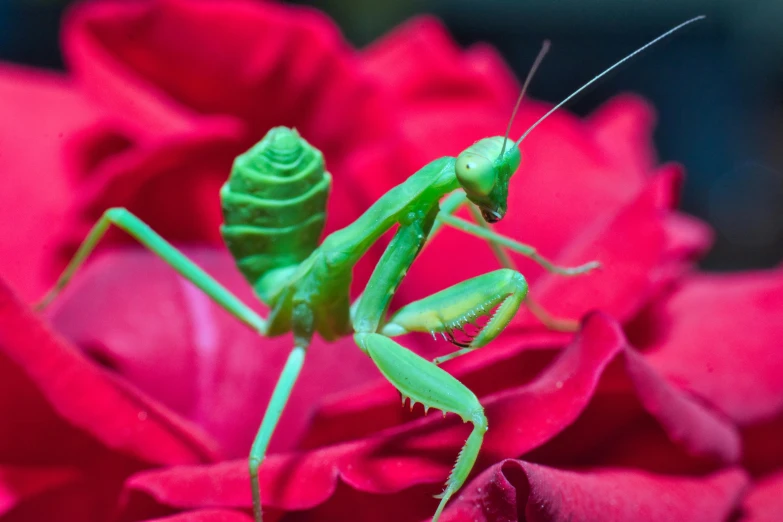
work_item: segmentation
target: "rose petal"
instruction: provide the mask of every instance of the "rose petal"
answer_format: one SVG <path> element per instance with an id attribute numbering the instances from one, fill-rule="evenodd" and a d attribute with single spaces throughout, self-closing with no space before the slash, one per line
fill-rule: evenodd
<path id="1" fill-rule="evenodd" d="M 333 393 L 322 400 L 312 420 L 306 437 L 300 444 L 300 449 L 311 449 L 369 436 L 386 429 L 422 418 L 423 409 L 420 404 L 411 409 L 400 406 L 400 393 L 384 379 L 378 379 L 370 383 L 341 393 Z M 536 379 L 544 368 L 550 365 L 560 349 L 570 341 L 570 335 L 554 332 L 537 332 L 519 339 L 506 337 L 495 341 L 490 348 L 445 363 L 443 367 L 458 378 L 480 398 L 505 389 L 519 387 Z M 428 359 L 442 354 L 444 345 L 451 351 L 453 345 L 440 341 L 434 344 L 427 335 L 422 344 L 410 335 L 397 341 Z"/>
<path id="2" fill-rule="evenodd" d="M 685 214 L 677 212 L 673 212 L 667 216 L 667 250 L 670 256 L 676 259 L 694 262 L 710 247 L 713 239 L 713 232 L 704 222 Z"/>
<path id="3" fill-rule="evenodd" d="M 165 0 L 151 4 L 130 4 L 118 1 L 86 6 L 72 12 L 64 31 L 64 43 L 70 63 L 86 89 L 101 97 L 117 114 L 134 123 L 141 132 L 149 133 L 192 124 L 173 121 L 197 120 L 203 115 L 230 115 L 255 128 L 250 134 L 257 137 L 271 126 L 269 122 L 306 123 L 300 130 L 313 141 L 323 143 L 319 136 L 353 136 L 355 131 L 345 129 L 362 124 L 361 104 L 367 99 L 359 82 L 350 83 L 356 77 L 350 49 L 342 40 L 334 24 L 321 13 L 310 9 L 233 0 L 195 3 L 181 0 Z M 357 105 L 358 117 L 336 117 L 348 101 Z"/>
<path id="4" fill-rule="evenodd" d="M 629 332 L 635 345 L 642 347 L 650 364 L 678 386 L 701 398 L 742 427 L 744 464 L 755 473 L 771 472 L 783 465 L 783 451 L 779 443 L 783 434 L 783 357 L 775 347 L 783 332 L 778 316 L 783 303 L 783 272 L 779 269 L 738 274 L 698 274 L 683 280 L 679 286 L 652 304 L 629 325 Z"/>
<path id="5" fill-rule="evenodd" d="M 734 429 L 667 384 L 626 346 L 618 327 L 599 315 L 590 317 L 578 341 L 562 354 L 541 376 L 529 384 L 490 395 L 483 400 L 490 425 L 476 469 L 480 469 L 509 455 L 520 455 L 537 448 L 537 457 L 546 458 L 562 454 L 560 461 L 597 464 L 601 462 L 645 468 L 702 471 L 739 459 L 739 441 Z M 285 455 L 271 455 L 262 465 L 261 474 L 263 502 L 273 507 L 294 510 L 313 508 L 335 494 L 338 480 L 357 490 L 372 493 L 394 493 L 413 486 L 433 484 L 432 491 L 420 490 L 422 495 L 435 493 L 449 471 L 468 429 L 452 417 L 442 420 L 436 415 L 353 441 Z M 248 506 L 250 499 L 245 461 L 140 473 L 127 484 L 136 501 L 174 508 Z M 633 428 L 639 427 L 657 446 L 655 456 L 628 454 L 621 446 L 625 431 L 637 438 Z M 645 415 L 654 422 L 644 423 Z M 561 452 L 571 446 L 570 454 Z"/>
<path id="6" fill-rule="evenodd" d="M 124 452 L 151 463 L 161 464 L 190 463 L 210 460 L 213 455 L 206 440 L 201 439 L 185 424 L 181 424 L 154 403 L 92 364 L 75 349 L 55 335 L 0 282 L 0 329 L 3 352 L 3 381 L 12 383 L 13 397 L 3 404 L 5 422 L 19 422 L 18 430 L 5 426 L 6 442 L 22 446 L 6 446 L 6 451 L 15 448 L 16 457 L 41 455 L 38 443 L 28 437 L 18 437 L 26 423 L 37 416 L 38 422 L 67 423 L 80 430 L 67 435 L 75 441 L 90 436 L 114 451 Z M 59 454 L 66 439 L 64 434 L 53 454 Z M 46 430 L 34 432 L 43 437 L 47 436 Z M 67 427 L 59 428 L 67 433 Z M 28 404 L 21 400 L 24 395 Z"/>
<path id="7" fill-rule="evenodd" d="M 99 113 L 94 105 L 72 87 L 72 83 L 58 74 L 31 71 L 3 64 L 0 68 L 0 140 L 2 147 L 0 154 L 0 191 L 5 196 L 0 211 L 0 271 L 24 299 L 38 299 L 52 281 L 51 267 L 47 261 L 64 231 L 52 223 L 61 223 L 67 215 L 72 196 L 72 184 L 65 174 L 62 162 L 65 146 L 74 130 L 95 121 Z"/>
<path id="8" fill-rule="evenodd" d="M 384 522 L 418 521 L 425 517 L 431 517 L 434 510 L 434 502 L 431 496 L 431 488 L 413 487 L 393 495 L 380 495 L 357 491 L 338 479 L 331 495 L 325 502 L 305 511 L 286 512 L 264 505 L 263 520 L 272 522 L 291 519 L 304 521 L 345 520 Z M 129 482 L 126 508 L 123 512 L 123 520 L 145 520 L 171 512 L 171 507 L 165 504 L 166 492 L 172 481 L 187 480 L 194 468 L 186 468 L 178 477 L 174 470 L 164 474 L 140 474 Z M 231 488 L 236 494 L 237 505 L 247 505 L 243 491 L 247 486 L 247 481 L 239 466 L 234 466 L 234 470 L 239 472 L 227 475 L 219 467 L 211 468 L 226 489 Z M 213 489 L 204 490 L 208 503 L 217 501 L 212 496 Z M 182 516 L 186 517 L 191 513 L 197 513 L 201 510 L 182 511 Z M 199 488 L 204 484 L 201 480 L 195 480 L 194 487 Z"/>
<path id="9" fill-rule="evenodd" d="M 206 295 L 183 279 L 169 266 L 152 254 L 142 249 L 125 249 L 105 254 L 80 274 L 53 311 L 52 321 L 61 333 L 98 361 L 187 419 L 197 424 L 219 442 L 223 455 L 234 458 L 247 454 L 283 365 L 294 343 L 290 335 L 270 339 L 260 337 L 211 301 Z M 350 336 L 336 343 L 327 343 L 317 337 L 310 346 L 306 363 L 272 440 L 271 452 L 290 450 L 294 448 L 321 398 L 331 392 L 344 390 L 379 375 L 373 364 L 356 346 Z M 238 272 L 232 259 L 222 250 L 190 248 L 184 252 L 247 303 L 258 302 L 248 284 Z"/>
<path id="10" fill-rule="evenodd" d="M 655 123 L 654 109 L 643 99 L 634 95 L 621 94 L 608 101 L 591 115 L 586 122 L 591 128 L 594 139 L 602 151 L 617 166 L 618 182 L 623 190 L 632 192 L 645 184 L 647 176 L 654 170 L 657 162 L 652 141 L 651 130 Z"/>
<path id="11" fill-rule="evenodd" d="M 4 419 L 0 434 L 0 461 L 21 466 L 67 466 L 80 470 L 84 476 L 68 494 L 46 503 L 48 518 L 58 518 L 53 514 L 73 508 L 78 513 L 90 512 L 89 519 L 101 520 L 106 516 L 124 478 L 134 471 L 153 465 L 170 465 L 211 461 L 215 455 L 209 440 L 199 434 L 198 429 L 178 419 L 167 410 L 128 385 L 93 365 L 74 348 L 51 332 L 48 327 L 12 294 L 4 283 L 0 283 L 0 380 L 7 391 L 0 396 L 0 416 Z"/>
<path id="12" fill-rule="evenodd" d="M 545 345 L 522 346 L 482 362 L 455 368 L 455 375 L 478 394 L 484 405 L 491 428 L 485 438 L 481 456 L 490 462 L 536 449 L 546 459 L 558 458 L 561 462 L 592 456 L 594 461 L 623 462 L 661 471 L 714 466 L 715 462 L 736 462 L 739 457 L 739 436 L 734 428 L 665 382 L 626 343 L 622 335 L 611 322 L 597 315 L 585 324 L 583 334 L 544 371 L 533 378 L 551 359 L 553 354 Z M 393 431 L 403 433 L 398 425 L 417 417 L 406 414 L 399 405 L 399 396 L 386 384 L 388 393 L 367 390 L 362 394 L 374 400 L 357 400 L 347 397 L 342 401 L 332 403 L 318 414 L 311 433 L 303 444 L 307 448 L 370 436 L 382 429 L 397 426 Z M 445 421 L 441 432 L 423 429 L 419 437 L 414 430 L 407 434 L 406 446 L 445 452 L 451 446 L 455 455 L 465 440 L 465 427 Z M 651 458 L 628 451 L 609 434 L 621 429 L 622 437 L 645 437 L 659 446 L 662 453 Z M 445 458 L 442 464 L 447 472 L 453 462 Z M 418 418 L 418 424 L 428 425 L 435 421 Z M 367 419 L 367 425 L 360 423 L 356 419 Z M 671 441 L 681 448 L 674 451 Z"/>
<path id="13" fill-rule="evenodd" d="M 30 504 L 40 499 L 42 495 L 50 490 L 54 490 L 80 477 L 78 471 L 68 468 L 49 468 L 0 465 L 0 515 L 6 520 L 10 520 L 14 517 L 21 521 L 20 512 L 31 509 Z"/>
<path id="14" fill-rule="evenodd" d="M 195 510 L 184 513 L 166 516 L 152 518 L 144 517 L 147 522 L 250 522 L 254 519 L 249 515 L 241 512 L 221 509 L 209 509 L 205 510 Z M 131 518 L 127 520 L 139 520 L 142 518 Z M 268 518 L 265 513 L 265 520 Z"/>
<path id="15" fill-rule="evenodd" d="M 602 469 L 579 471 L 559 470 L 523 461 L 507 460 L 492 467 L 476 478 L 443 514 L 443 522 L 465 520 L 501 522 L 529 521 L 618 521 L 641 520 L 650 522 L 682 520 L 707 522 L 726 519 L 737 506 L 748 480 L 744 472 L 736 468 L 697 478 L 649 474 L 631 470 Z"/>
<path id="16" fill-rule="evenodd" d="M 645 349 L 647 360 L 667 378 L 681 387 L 704 398 L 737 423 L 746 425 L 769 418 L 783 411 L 783 351 L 772 349 L 783 335 L 783 324 L 778 317 L 783 305 L 783 272 L 778 270 L 727 275 L 703 274 L 691 276 L 664 299 L 656 301 L 635 320 L 631 333 L 634 344 Z"/>
<path id="17" fill-rule="evenodd" d="M 399 152 L 405 155 L 407 171 L 397 172 L 393 178 L 375 179 L 371 187 L 383 190 L 369 193 L 374 199 L 424 165 L 443 155 L 456 155 L 476 140 L 504 132 L 519 89 L 513 75 L 494 49 L 484 46 L 476 46 L 464 51 L 456 45 L 441 22 L 431 17 L 418 17 L 400 26 L 376 42 L 362 53 L 363 65 L 391 105 L 385 109 L 396 115 L 405 147 Z"/>
<path id="18" fill-rule="evenodd" d="M 783 447 L 780 443 L 783 438 L 783 413 L 775 417 L 742 427 L 743 451 L 743 464 L 750 472 L 757 475 L 761 474 L 772 473 L 783 468 Z"/>
<path id="19" fill-rule="evenodd" d="M 655 287 L 661 291 L 665 291 L 680 278 L 692 270 L 694 263 L 708 251 L 713 241 L 713 233 L 707 224 L 693 217 L 677 212 L 671 212 L 664 218 L 663 225 L 665 236 L 665 249 L 663 255 L 664 260 L 650 275 Z"/>
<path id="20" fill-rule="evenodd" d="M 498 53 L 488 46 L 474 46 L 465 52 L 456 44 L 441 21 L 435 17 L 421 16 L 407 21 L 393 29 L 362 51 L 361 56 L 366 71 L 405 105 L 416 105 L 428 102 L 443 103 L 444 97 L 484 104 L 494 108 L 513 100 L 518 94 L 517 81 Z"/>
<path id="21" fill-rule="evenodd" d="M 618 213 L 592 229 L 584 228 L 582 234 L 558 258 L 558 262 L 566 266 L 572 266 L 590 260 L 597 260 L 602 263 L 602 268 L 591 273 L 572 278 L 565 278 L 550 274 L 544 275 L 533 290 L 533 295 L 551 313 L 558 317 L 579 318 L 591 309 L 600 309 L 621 320 L 628 318 L 641 307 L 649 296 L 655 292 L 654 280 L 649 276 L 663 260 L 665 244 L 661 217 L 666 211 L 661 208 L 660 193 L 673 190 L 679 181 L 679 171 L 675 167 L 661 171 L 632 203 L 621 209 Z M 528 314 L 526 321 L 531 322 Z"/>
<path id="22" fill-rule="evenodd" d="M 207 240 L 219 242 L 218 226 L 221 220 L 217 190 L 227 177 L 234 157 L 254 144 L 273 125 L 295 126 L 310 142 L 323 151 L 336 181 L 330 204 L 329 230 L 349 223 L 366 205 L 357 186 L 371 172 L 395 168 L 395 136 L 388 132 L 384 100 L 375 94 L 351 50 L 341 39 L 334 24 L 317 11 L 235 0 L 204 2 L 165 0 L 153 3 L 102 2 L 81 6 L 69 17 L 63 32 L 67 57 L 83 89 L 100 100 L 113 125 L 81 135 L 81 143 L 74 147 L 76 176 L 87 181 L 69 250 L 109 205 L 128 207 L 168 238 L 177 241 Z M 99 144 L 117 138 L 128 142 L 121 151 L 101 158 L 92 157 Z M 345 106 L 354 107 L 354 117 L 345 118 Z"/>
<path id="23" fill-rule="evenodd" d="M 774 522 L 779 521 L 783 512 L 783 473 L 777 473 L 767 477 L 755 483 L 748 493 L 743 502 L 743 516 L 738 519 L 742 522 Z"/>
<path id="24" fill-rule="evenodd" d="M 607 134 L 614 136 L 615 141 L 623 141 L 642 151 L 650 141 L 652 126 L 648 108 L 636 99 L 624 98 L 613 102 L 596 113 L 596 120 L 582 121 L 564 112 L 558 112 L 534 131 L 521 145 L 523 160 L 522 166 L 512 180 L 509 204 L 509 218 L 497 228 L 536 245 L 542 253 L 551 255 L 560 251 L 574 238 L 593 224 L 604 222 L 640 195 L 657 169 L 649 166 L 641 176 L 640 171 L 650 162 L 647 157 L 618 160 L 616 147 L 602 141 Z M 522 115 L 526 119 L 536 119 L 547 107 L 538 107 Z M 610 129 L 610 121 L 603 111 L 608 111 L 615 118 L 622 120 L 623 124 Z M 525 122 L 520 122 L 521 129 L 525 128 Z M 629 168 L 629 164 L 635 164 L 635 168 Z"/>

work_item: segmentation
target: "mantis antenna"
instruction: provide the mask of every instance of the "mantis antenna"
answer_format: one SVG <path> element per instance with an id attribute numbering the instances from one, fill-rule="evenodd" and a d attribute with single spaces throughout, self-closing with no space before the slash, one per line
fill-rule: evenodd
<path id="1" fill-rule="evenodd" d="M 517 100 L 507 127 L 502 148 L 499 157 L 503 156 L 513 122 L 532 78 L 550 47 L 550 40 L 544 40 L 541 48 L 526 78 L 519 96 Z"/>
<path id="2" fill-rule="evenodd" d="M 581 92 L 611 71 L 638 54 L 665 38 L 684 27 L 692 23 L 707 17 L 703 15 L 700 15 L 684 22 L 669 30 L 646 44 L 620 60 L 582 86 L 549 111 L 542 117 L 527 129 L 515 144 L 518 146 L 529 133 L 553 113 Z"/>

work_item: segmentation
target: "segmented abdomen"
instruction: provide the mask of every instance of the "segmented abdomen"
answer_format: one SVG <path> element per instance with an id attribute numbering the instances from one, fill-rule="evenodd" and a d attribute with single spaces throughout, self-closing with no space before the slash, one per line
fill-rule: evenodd
<path id="1" fill-rule="evenodd" d="M 264 138 L 247 152 L 237 157 L 228 180 L 221 189 L 221 199 L 224 221 L 221 232 L 225 242 L 235 259 L 241 271 L 254 287 L 266 273 L 274 269 L 298 265 L 316 248 L 325 222 L 325 211 L 331 176 L 325 171 L 322 153 L 308 144 L 296 131 L 285 127 L 277 127 L 270 130 Z"/>

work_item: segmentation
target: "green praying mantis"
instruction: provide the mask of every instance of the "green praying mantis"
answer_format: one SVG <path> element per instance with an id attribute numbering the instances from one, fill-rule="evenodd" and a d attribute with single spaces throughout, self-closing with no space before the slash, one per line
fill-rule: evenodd
<path id="1" fill-rule="evenodd" d="M 352 334 L 356 345 L 372 360 L 386 379 L 410 402 L 456 414 L 474 426 L 446 482 L 432 521 L 436 522 L 451 497 L 463 486 L 476 460 L 489 423 L 475 394 L 437 364 L 487 345 L 503 331 L 523 303 L 550 329 L 575 330 L 577 322 L 552 317 L 527 297 L 527 280 L 512 266 L 504 248 L 528 256 L 552 272 L 568 276 L 583 274 L 600 266 L 594 261 L 573 268 L 558 267 L 538 254 L 534 248 L 493 232 L 488 224 L 501 220 L 507 209 L 508 183 L 521 164 L 520 144 L 530 132 L 563 105 L 617 66 L 687 25 L 705 17 L 699 16 L 676 26 L 612 65 L 542 116 L 516 142 L 509 139 L 511 124 L 529 83 L 547 48 L 546 42 L 528 74 L 504 136 L 481 139 L 456 156 L 434 160 L 381 197 L 352 224 L 327 236 L 319 245 L 331 177 L 324 169 L 323 156 L 293 130 L 282 127 L 274 128 L 255 146 L 236 159 L 231 174 L 220 194 L 225 222 L 220 229 L 226 244 L 255 293 L 269 308 L 268 318 L 262 318 L 125 208 L 109 208 L 94 226 L 54 286 L 37 307 L 42 310 L 65 287 L 111 225 L 118 226 L 149 249 L 228 312 L 262 336 L 275 336 L 293 332 L 294 344 L 275 387 L 250 452 L 249 467 L 255 521 L 263 520 L 258 471 L 276 426 L 303 365 L 310 342 L 316 332 L 328 341 Z M 489 241 L 504 268 L 468 280 L 407 305 L 387 318 L 390 301 L 413 261 L 437 231 L 445 224 Z M 460 349 L 429 362 L 391 339 L 410 332 L 441 333 Z M 348 293 L 354 265 L 391 228 L 398 227 L 360 297 L 352 303 Z M 476 333 L 458 339 L 454 332 L 481 318 L 487 321 Z M 478 224 L 453 216 L 460 206 L 467 204 Z"/>

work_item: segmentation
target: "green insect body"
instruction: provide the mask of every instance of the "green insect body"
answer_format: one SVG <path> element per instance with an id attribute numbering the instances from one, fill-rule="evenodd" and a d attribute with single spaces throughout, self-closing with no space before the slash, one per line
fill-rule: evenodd
<path id="1" fill-rule="evenodd" d="M 432 521 L 437 521 L 451 496 L 465 483 L 475 462 L 489 424 L 477 396 L 437 364 L 486 345 L 502 332 L 526 300 L 530 310 L 549 327 L 573 331 L 576 322 L 552 318 L 527 298 L 527 284 L 503 249 L 508 249 L 530 257 L 552 272 L 567 276 L 583 274 L 599 266 L 595 261 L 571 268 L 555 266 L 533 248 L 493 232 L 488 225 L 505 217 L 509 182 L 521 163 L 520 142 L 554 111 L 615 67 L 682 27 L 704 17 L 697 17 L 675 27 L 610 67 L 545 114 L 515 142 L 505 136 L 481 139 L 457 156 L 436 159 L 386 193 L 352 224 L 327 236 L 319 246 L 331 178 L 325 170 L 322 155 L 291 129 L 276 127 L 251 150 L 237 158 L 229 178 L 220 192 L 225 221 L 220 232 L 241 271 L 270 310 L 267 319 L 257 314 L 125 208 L 108 209 L 89 234 L 49 294 L 38 305 L 42 309 L 65 287 L 111 225 L 120 227 L 147 247 L 231 314 L 264 337 L 293 332 L 294 345 L 274 389 L 248 458 L 255 521 L 262 521 L 259 469 L 271 438 L 302 367 L 310 341 L 316 333 L 329 340 L 348 335 L 410 403 L 454 413 L 473 426 L 449 476 Z M 388 305 L 412 263 L 441 226 L 447 225 L 488 240 L 504 268 L 468 280 L 402 307 L 389 317 Z M 391 338 L 411 332 L 441 333 L 461 349 L 429 362 Z M 349 294 L 352 272 L 357 262 L 382 235 L 396 226 L 396 231 L 359 298 L 352 304 Z M 486 321 L 478 332 L 458 338 L 465 326 L 483 317 Z M 451 215 L 466 202 L 478 224 Z M 545 50 L 545 46 L 525 81 L 517 106 Z"/>

